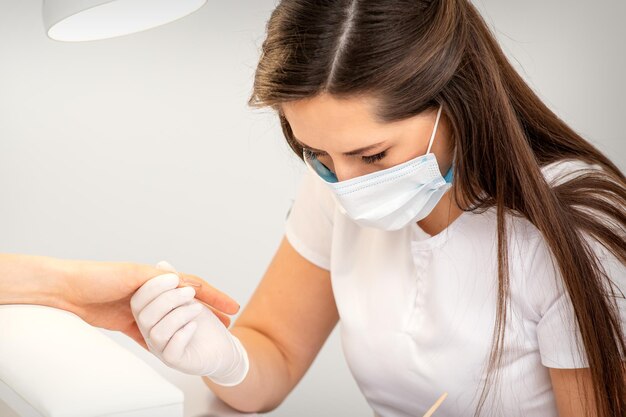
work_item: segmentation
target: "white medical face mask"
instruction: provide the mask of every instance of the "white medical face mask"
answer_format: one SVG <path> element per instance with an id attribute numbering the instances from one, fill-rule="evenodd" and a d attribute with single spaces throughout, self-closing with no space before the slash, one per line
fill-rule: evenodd
<path id="1" fill-rule="evenodd" d="M 305 151 L 304 160 L 309 169 L 313 170 L 333 193 L 341 211 L 361 226 L 372 227 L 390 231 L 399 229 L 410 223 L 421 220 L 429 214 L 452 184 L 441 175 L 435 155 L 430 152 L 442 110 L 440 105 L 426 154 L 389 168 L 339 182 L 335 175 L 315 157 L 311 157 Z M 446 178 L 450 177 L 451 171 L 447 171 Z"/>

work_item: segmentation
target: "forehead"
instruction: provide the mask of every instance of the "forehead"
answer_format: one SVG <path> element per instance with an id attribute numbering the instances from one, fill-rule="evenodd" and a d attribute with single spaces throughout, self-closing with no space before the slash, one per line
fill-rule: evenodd
<path id="1" fill-rule="evenodd" d="M 375 98 L 368 96 L 357 96 L 345 98 L 331 95 L 327 93 L 322 93 L 311 97 L 282 103 L 281 108 L 287 113 L 300 113 L 304 114 L 315 113 L 326 116 L 339 115 L 349 115 L 370 118 L 374 118 Z"/>
<path id="2" fill-rule="evenodd" d="M 348 147 L 362 145 L 363 138 L 370 138 L 378 131 L 382 131 L 388 126 L 377 121 L 375 115 L 375 102 L 373 98 L 364 96 L 348 98 L 338 98 L 324 93 L 313 97 L 289 102 L 282 103 L 280 107 L 290 126 L 296 138 L 310 146 L 322 149 L 326 146 L 329 140 L 335 143 L 341 143 Z"/>

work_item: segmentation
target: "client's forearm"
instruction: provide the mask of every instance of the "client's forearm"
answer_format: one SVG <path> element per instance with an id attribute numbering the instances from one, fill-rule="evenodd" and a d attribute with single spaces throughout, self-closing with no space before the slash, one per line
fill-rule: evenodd
<path id="1" fill-rule="evenodd" d="M 51 257 L 15 254 L 0 254 L 0 304 L 40 304 L 59 308 L 70 309 L 63 297 L 65 281 L 67 274 L 66 265 L 63 261 Z"/>

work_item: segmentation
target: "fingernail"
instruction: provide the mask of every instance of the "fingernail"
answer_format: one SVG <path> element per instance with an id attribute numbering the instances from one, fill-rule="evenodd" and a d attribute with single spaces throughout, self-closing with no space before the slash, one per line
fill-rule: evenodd
<path id="1" fill-rule="evenodd" d="M 186 279 L 182 279 L 183 283 L 196 288 L 201 287 L 201 284 L 199 283 L 194 282 L 185 280 Z"/>

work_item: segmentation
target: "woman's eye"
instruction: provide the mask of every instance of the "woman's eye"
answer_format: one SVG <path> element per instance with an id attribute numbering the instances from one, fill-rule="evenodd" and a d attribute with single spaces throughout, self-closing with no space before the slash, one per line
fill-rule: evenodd
<path id="1" fill-rule="evenodd" d="M 386 150 L 377 154 L 369 156 L 363 156 L 362 158 L 364 162 L 369 163 L 369 164 L 374 163 L 382 159 L 386 156 Z"/>
<path id="2" fill-rule="evenodd" d="M 386 156 L 387 149 L 377 154 L 369 156 L 363 156 L 362 159 L 365 163 L 371 164 L 381 160 Z M 319 157 L 325 156 L 325 153 L 318 152 L 305 148 L 304 149 L 305 154 L 308 158 L 315 159 L 319 159 Z"/>
<path id="3" fill-rule="evenodd" d="M 304 152 L 308 158 L 314 159 L 317 158 L 323 154 L 311 150 L 307 148 L 303 148 Z"/>

